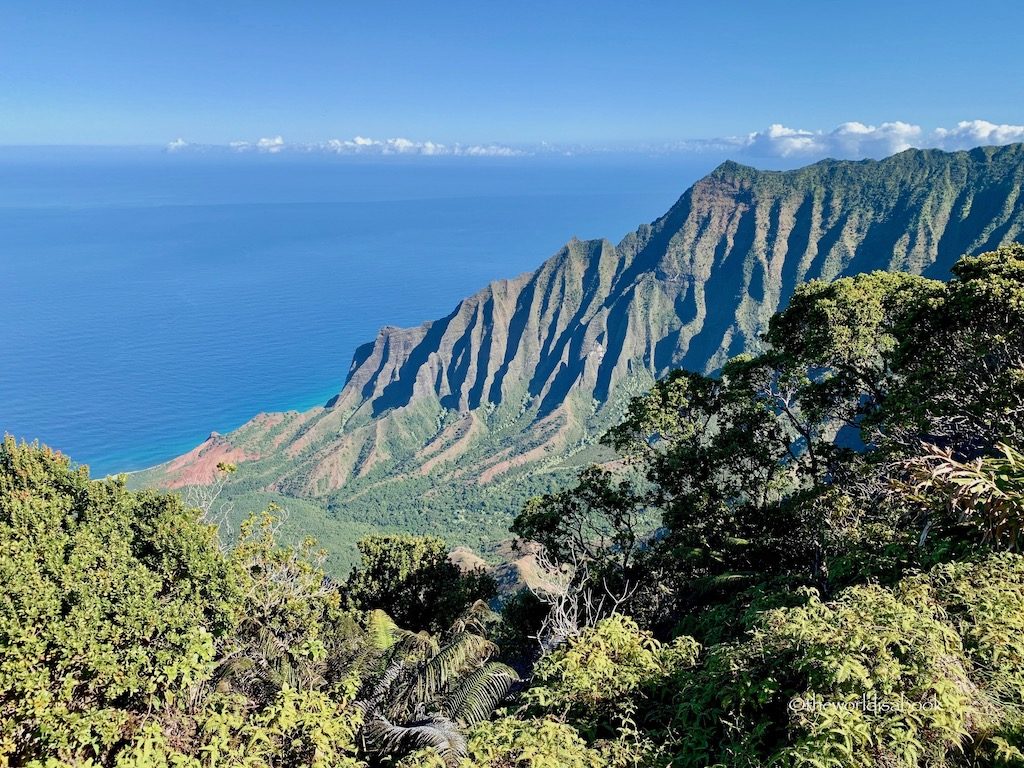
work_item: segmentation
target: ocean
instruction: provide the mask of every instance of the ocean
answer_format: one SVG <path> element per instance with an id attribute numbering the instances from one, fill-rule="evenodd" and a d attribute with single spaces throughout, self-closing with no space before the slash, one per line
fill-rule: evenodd
<path id="1" fill-rule="evenodd" d="M 213 431 L 228 432 L 260 411 L 302 409 L 321 404 L 342 387 L 355 347 L 372 339 L 380 325 L 413 325 L 448 314 L 459 300 L 493 280 L 533 269 L 573 236 L 619 238 L 665 212 L 691 183 L 715 166 L 720 158 L 617 156 L 506 158 L 401 157 L 337 158 L 321 155 L 173 155 L 154 149 L 88 149 L 28 148 L 0 150 L 0 431 L 46 444 L 89 466 L 94 476 L 148 467 L 190 449 Z"/>

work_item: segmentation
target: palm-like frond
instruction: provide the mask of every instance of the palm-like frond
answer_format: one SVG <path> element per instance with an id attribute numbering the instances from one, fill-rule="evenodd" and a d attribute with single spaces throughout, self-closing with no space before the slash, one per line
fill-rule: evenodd
<path id="1" fill-rule="evenodd" d="M 420 702 L 426 702 L 448 688 L 459 676 L 464 675 L 482 665 L 497 652 L 497 648 L 492 642 L 481 636 L 470 632 L 464 632 L 454 636 L 445 646 L 424 665 L 417 675 L 409 693 L 410 698 Z"/>
<path id="2" fill-rule="evenodd" d="M 367 616 L 367 632 L 375 636 L 367 644 L 366 658 L 355 659 L 367 673 L 358 705 L 366 716 L 361 736 L 366 749 L 380 758 L 398 757 L 429 746 L 453 766 L 465 751 L 465 740 L 457 724 L 470 725 L 486 719 L 519 679 L 511 668 L 489 660 L 499 651 L 483 634 L 471 630 L 484 628 L 493 617 L 483 603 L 470 608 L 440 643 L 429 634 L 405 632 L 384 614 Z"/>
<path id="3" fill-rule="evenodd" d="M 454 720 L 470 725 L 486 720 L 506 697 L 514 684 L 521 680 L 513 669 L 499 662 L 489 662 L 463 679 L 445 696 L 442 707 L 444 712 Z"/>
<path id="4" fill-rule="evenodd" d="M 436 638 L 424 631 L 418 633 L 406 632 L 401 641 L 394 649 L 400 653 L 402 657 L 412 661 L 426 661 L 439 652 L 440 646 Z"/>
<path id="5" fill-rule="evenodd" d="M 365 706 L 371 709 L 384 708 L 390 711 L 395 711 L 394 703 L 401 703 L 393 696 L 392 691 L 403 678 L 407 679 L 411 673 L 411 665 L 403 659 L 396 659 L 382 670 L 380 674 L 371 680 L 371 686 L 365 698 Z M 392 706 L 385 705 L 390 700 Z"/>
<path id="6" fill-rule="evenodd" d="M 364 726 L 363 737 L 368 748 L 382 756 L 399 757 L 419 749 L 432 748 L 450 765 L 457 764 L 458 759 L 466 755 L 466 741 L 456 725 L 443 716 L 435 716 L 403 726 L 394 724 L 382 717 L 375 718 Z"/>
<path id="7" fill-rule="evenodd" d="M 477 600 L 465 610 L 453 624 L 450 630 L 451 634 L 460 634 L 466 632 L 472 632 L 478 634 L 486 634 L 488 625 L 493 623 L 500 617 L 482 600 Z"/>

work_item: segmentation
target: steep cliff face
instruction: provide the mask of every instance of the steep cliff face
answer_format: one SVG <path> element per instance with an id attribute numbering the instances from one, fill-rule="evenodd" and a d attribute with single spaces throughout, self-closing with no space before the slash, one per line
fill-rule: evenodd
<path id="1" fill-rule="evenodd" d="M 293 495 L 329 498 L 341 507 L 351 503 L 367 511 L 411 503 L 443 513 L 456 493 L 464 506 L 506 505 L 510 493 L 488 495 L 487 486 L 514 478 L 541 477 L 564 466 L 574 452 L 586 449 L 620 414 L 624 401 L 675 366 L 710 372 L 735 353 L 756 348 L 768 320 L 802 281 L 879 269 L 902 270 L 942 277 L 961 254 L 987 250 L 1024 237 L 1024 144 L 956 153 L 911 150 L 881 161 L 824 161 L 796 171 L 764 172 L 727 162 L 689 189 L 665 216 L 627 236 L 617 247 L 606 241 L 571 241 L 533 273 L 495 282 L 460 303 L 449 316 L 412 329 L 383 328 L 374 341 L 357 349 L 343 390 L 324 407 L 303 413 L 261 415 L 232 434 L 217 438 L 218 448 L 245 457 L 249 484 Z M 188 484 L 202 478 L 184 457 L 150 472 L 144 479 L 171 485 Z M 411 502 L 386 502 L 396 483 L 429 477 L 429 482 L 403 486 L 426 489 Z M 513 482 L 511 497 L 531 485 Z"/>

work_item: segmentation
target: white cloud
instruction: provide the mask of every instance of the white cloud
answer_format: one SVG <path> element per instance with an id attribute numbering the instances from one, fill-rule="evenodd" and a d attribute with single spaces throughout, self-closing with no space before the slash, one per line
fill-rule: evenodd
<path id="1" fill-rule="evenodd" d="M 461 148 L 457 154 L 478 157 L 510 157 L 521 156 L 529 153 L 524 151 L 505 146 L 495 145 L 475 145 Z"/>
<path id="2" fill-rule="evenodd" d="M 1000 145 L 1024 141 L 1024 126 L 1020 125 L 1002 124 L 998 125 L 984 120 L 960 121 L 954 129 L 937 129 L 935 133 L 943 148 L 950 149 L 965 149 L 985 145 Z"/>
<path id="3" fill-rule="evenodd" d="M 811 161 L 827 157 L 843 159 L 882 158 L 913 147 L 954 150 L 1024 141 L 1024 125 L 996 124 L 983 120 L 960 121 L 955 127 L 927 130 L 918 125 L 902 121 L 885 122 L 875 125 L 854 121 L 845 122 L 829 130 L 811 130 L 791 127 L 778 123 L 743 136 L 711 139 L 692 139 L 660 144 L 610 145 L 540 144 L 518 147 L 496 144 L 447 144 L 431 141 L 418 141 L 402 137 L 380 139 L 358 135 L 350 139 L 335 139 L 314 143 L 287 143 L 281 136 L 231 142 L 227 145 L 194 144 L 179 138 L 166 145 L 167 151 L 216 151 L 255 152 L 265 154 L 296 153 L 325 153 L 341 155 L 486 157 L 515 157 L 531 155 L 577 155 L 619 153 L 668 154 L 712 154 L 718 156 L 765 158 L 774 157 Z"/>
<path id="4" fill-rule="evenodd" d="M 771 125 L 766 130 L 752 133 L 737 142 L 746 153 L 758 156 L 830 156 L 846 158 L 879 157 L 893 154 L 920 144 L 923 132 L 920 126 L 900 121 L 882 123 L 877 126 L 852 121 L 841 124 L 828 132 L 789 128 L 780 124 Z"/>
<path id="5" fill-rule="evenodd" d="M 815 131 L 791 128 L 780 124 L 774 124 L 765 129 L 737 139 L 726 139 L 709 142 L 709 146 L 734 146 L 746 154 L 763 157 L 831 157 L 852 159 L 885 157 L 911 148 L 936 148 L 949 150 L 964 149 L 982 145 L 996 145 L 1024 141 L 1024 126 L 1012 125 L 997 125 L 983 120 L 961 121 L 954 129 L 939 128 L 926 132 L 921 126 L 901 121 L 886 122 L 876 126 L 854 121 L 843 123 L 829 131 Z"/>
<path id="6" fill-rule="evenodd" d="M 922 128 L 919 126 L 900 121 L 882 123 L 877 127 L 857 122 L 848 122 L 842 124 L 828 134 L 829 143 L 843 156 L 885 156 L 906 150 L 921 142 Z"/>
<path id="7" fill-rule="evenodd" d="M 750 133 L 743 145 L 745 149 L 756 155 L 782 156 L 786 157 L 796 154 L 806 154 L 820 152 L 820 135 L 805 130 L 789 128 L 780 124 L 773 124 L 763 131 Z"/>
<path id="8" fill-rule="evenodd" d="M 265 153 L 275 154 L 290 147 L 285 142 L 282 136 L 278 136 L 269 138 L 261 138 L 254 142 L 243 140 L 232 141 L 228 143 L 227 148 L 236 152 L 247 152 L 254 151 Z M 217 145 L 188 145 L 191 147 L 200 147 L 206 150 L 217 149 Z"/>
<path id="9" fill-rule="evenodd" d="M 418 152 L 422 146 L 404 138 L 389 139 L 385 144 L 385 153 L 394 153 L 405 154 Z"/>
<path id="10" fill-rule="evenodd" d="M 184 150 L 190 147 L 190 143 L 179 137 L 166 145 L 166 150 L 169 152 L 175 152 Z"/>
<path id="11" fill-rule="evenodd" d="M 279 135 L 272 138 L 260 138 L 255 144 L 258 151 L 271 153 L 277 153 L 286 147 L 282 136 Z"/>
<path id="12" fill-rule="evenodd" d="M 532 153 L 523 150 L 501 145 L 468 145 L 456 144 L 448 145 L 431 141 L 420 142 L 401 137 L 385 139 L 374 139 L 356 135 L 353 139 L 332 139 L 318 145 L 307 145 L 307 151 L 321 150 L 338 154 L 416 155 L 427 156 L 515 157 Z"/>

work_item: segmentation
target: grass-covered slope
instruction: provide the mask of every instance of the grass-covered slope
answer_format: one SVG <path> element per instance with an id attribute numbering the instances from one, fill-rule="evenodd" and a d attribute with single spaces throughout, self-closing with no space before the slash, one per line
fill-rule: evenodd
<path id="1" fill-rule="evenodd" d="M 228 436 L 214 436 L 190 454 L 137 476 L 135 483 L 177 487 L 210 482 L 220 460 L 240 465 L 228 492 L 310 500 L 343 524 L 442 533 L 457 542 L 479 546 L 502 536 L 509 519 L 528 496 L 555 487 L 576 466 L 600 455 L 594 440 L 621 417 L 624 403 L 675 366 L 709 372 L 740 351 L 757 349 L 768 320 L 804 281 L 882 269 L 944 277 L 957 257 L 1024 239 L 1024 144 L 954 153 L 910 150 L 881 161 L 824 161 L 796 171 L 766 172 L 727 162 L 689 189 L 665 216 L 627 236 L 617 247 L 606 241 L 572 241 L 533 273 L 495 282 L 463 301 L 448 316 L 412 329 L 386 328 L 356 352 L 344 389 L 324 407 L 301 413 L 262 414 Z"/>

